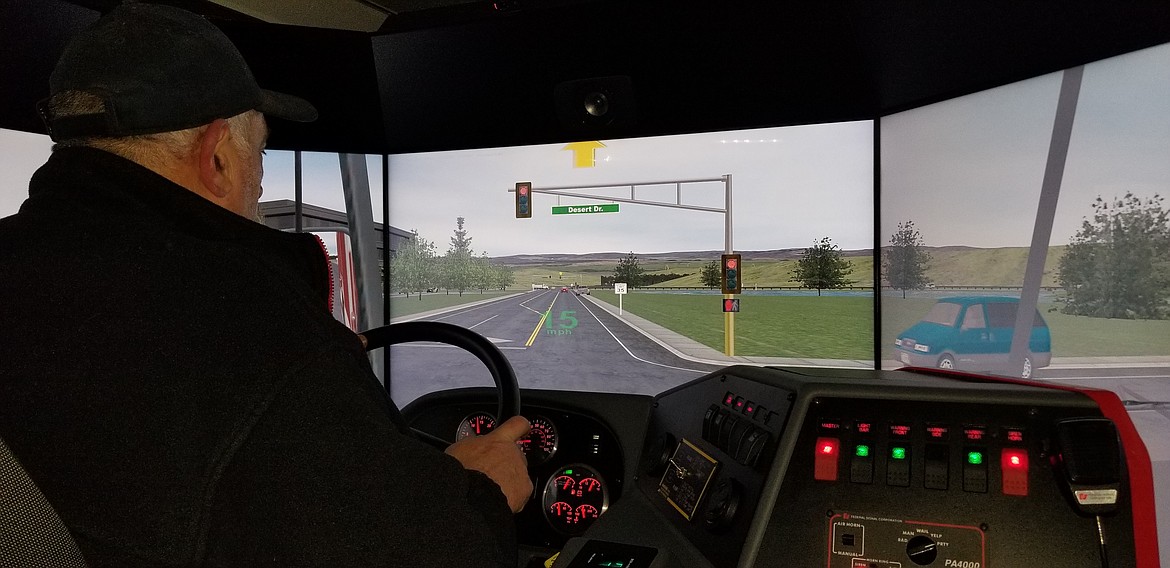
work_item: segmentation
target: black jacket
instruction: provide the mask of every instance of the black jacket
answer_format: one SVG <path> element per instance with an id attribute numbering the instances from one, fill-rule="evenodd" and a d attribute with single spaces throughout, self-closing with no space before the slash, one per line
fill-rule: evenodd
<path id="1" fill-rule="evenodd" d="M 101 151 L 82 148 L 57 150 L 32 179 L 28 198 L 17 215 L 0 220 L 0 433 L 65 520 L 92 566 L 515 566 L 515 528 L 501 490 L 483 475 L 463 469 L 456 460 L 405 435 L 397 410 L 373 375 L 356 336 L 332 318 L 327 305 L 330 289 L 326 258 L 314 236 L 282 233 L 241 218 L 131 162 Z"/>

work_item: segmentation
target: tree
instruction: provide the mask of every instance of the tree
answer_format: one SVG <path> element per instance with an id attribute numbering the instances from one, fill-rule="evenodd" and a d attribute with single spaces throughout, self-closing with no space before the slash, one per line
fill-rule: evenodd
<path id="1" fill-rule="evenodd" d="M 450 245 L 445 258 L 444 264 L 446 281 L 445 286 L 448 290 L 452 289 L 457 290 L 460 296 L 466 290 L 472 287 L 474 280 L 475 266 L 471 244 L 471 238 L 467 236 L 467 232 L 464 228 L 465 219 L 457 216 L 457 226 L 450 240 Z"/>
<path id="2" fill-rule="evenodd" d="M 844 288 L 852 282 L 845 278 L 852 273 L 852 266 L 844 259 L 838 246 L 832 243 L 828 237 L 824 237 L 818 242 L 814 241 L 814 245 L 803 252 L 794 274 L 794 279 L 799 281 L 807 288 L 816 288 L 820 297 L 822 289 Z"/>
<path id="3" fill-rule="evenodd" d="M 888 283 L 892 288 L 901 290 L 903 299 L 905 299 L 907 290 L 925 288 L 930 281 L 926 274 L 931 258 L 930 254 L 925 250 L 922 238 L 911 220 L 899 224 L 897 230 L 890 238 L 890 246 L 883 251 L 883 272 Z"/>
<path id="4" fill-rule="evenodd" d="M 720 261 L 713 260 L 701 268 L 700 276 L 701 284 L 709 288 L 713 288 L 721 286 L 721 280 Z"/>
<path id="5" fill-rule="evenodd" d="M 486 252 L 481 252 L 481 256 L 473 258 L 473 279 L 474 287 L 478 289 L 481 294 L 487 289 L 492 287 L 495 281 L 495 273 Z"/>
<path id="6" fill-rule="evenodd" d="M 513 269 L 510 267 L 502 265 L 494 265 L 495 277 L 495 285 L 501 290 L 505 290 L 514 283 L 515 277 Z"/>
<path id="7" fill-rule="evenodd" d="M 404 242 L 391 261 L 391 286 L 397 291 L 404 294 L 409 294 L 417 291 L 421 301 L 421 293 L 434 284 L 439 275 L 434 244 L 421 237 L 416 230 L 412 230 L 412 237 Z"/>
<path id="8" fill-rule="evenodd" d="M 1170 317 L 1170 227 L 1167 211 L 1162 206 L 1163 198 L 1156 194 L 1151 198 L 1143 200 L 1127 192 L 1124 197 L 1109 203 L 1098 197 L 1092 205 L 1093 213 L 1092 219 L 1085 218 L 1080 229 L 1072 239 L 1058 265 L 1059 282 L 1067 294 L 1067 301 L 1063 309 L 1065 313 L 1109 318 L 1164 319 Z"/>
<path id="9" fill-rule="evenodd" d="M 614 271 L 614 281 L 619 283 L 623 282 L 632 287 L 636 287 L 642 285 L 644 276 L 644 270 L 640 267 L 638 259 L 631 251 L 628 256 L 620 260 Z"/>

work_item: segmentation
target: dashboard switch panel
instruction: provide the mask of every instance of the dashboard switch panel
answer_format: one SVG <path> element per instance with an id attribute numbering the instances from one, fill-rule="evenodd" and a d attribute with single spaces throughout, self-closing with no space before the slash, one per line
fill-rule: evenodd
<path id="1" fill-rule="evenodd" d="M 986 537 L 980 527 L 893 518 L 888 516 L 843 512 L 830 517 L 828 530 L 831 541 L 829 568 L 856 568 L 860 566 L 900 567 L 927 566 L 987 566 Z"/>

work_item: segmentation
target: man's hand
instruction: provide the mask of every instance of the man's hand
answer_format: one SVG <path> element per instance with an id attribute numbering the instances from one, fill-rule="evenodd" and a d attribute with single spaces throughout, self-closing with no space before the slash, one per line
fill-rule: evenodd
<path id="1" fill-rule="evenodd" d="M 529 433 L 530 425 L 527 419 L 516 416 L 497 426 L 493 432 L 483 436 L 466 438 L 448 447 L 445 452 L 460 461 L 465 468 L 482 472 L 498 484 L 506 497 L 509 505 L 514 513 L 520 511 L 533 493 L 533 485 L 528 475 L 526 458 L 515 442 Z"/>

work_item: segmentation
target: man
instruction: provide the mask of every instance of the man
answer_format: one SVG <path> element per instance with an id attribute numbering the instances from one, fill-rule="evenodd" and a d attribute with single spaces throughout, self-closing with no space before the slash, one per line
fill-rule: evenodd
<path id="1" fill-rule="evenodd" d="M 415 441 L 372 372 L 358 337 L 330 317 L 327 257 L 313 236 L 277 232 L 256 223 L 267 115 L 305 122 L 317 115 L 305 100 L 260 89 L 237 50 L 218 29 L 194 14 L 162 6 L 129 3 L 112 11 L 72 41 L 56 66 L 42 114 L 58 147 L 33 178 L 21 212 L 0 222 L 0 435 L 63 518 L 91 566 L 508 566 L 516 564 L 513 512 L 519 511 L 533 490 L 516 442 L 529 428 L 522 417 L 505 422 L 494 434 L 453 445 L 444 454 Z"/>

